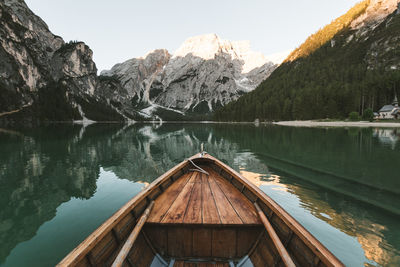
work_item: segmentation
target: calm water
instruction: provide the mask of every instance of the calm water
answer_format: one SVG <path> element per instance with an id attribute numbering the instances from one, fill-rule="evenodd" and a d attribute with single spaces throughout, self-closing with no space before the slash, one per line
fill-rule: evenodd
<path id="1" fill-rule="evenodd" d="M 230 165 L 256 184 L 289 212 L 348 266 L 400 266 L 400 141 L 400 130 L 384 129 L 315 129 L 272 126 L 167 124 L 154 126 L 141 124 L 127 126 L 118 125 L 92 125 L 85 127 L 78 125 L 55 125 L 34 129 L 0 129 L 0 266 L 53 266 L 124 203 L 140 191 L 144 186 L 181 161 L 199 151 L 200 143 L 204 142 L 207 151 Z"/>

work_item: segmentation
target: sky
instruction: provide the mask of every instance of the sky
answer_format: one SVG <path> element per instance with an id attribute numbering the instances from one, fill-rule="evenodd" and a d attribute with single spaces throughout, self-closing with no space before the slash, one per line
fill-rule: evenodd
<path id="1" fill-rule="evenodd" d="M 230 40 L 250 40 L 252 50 L 268 55 L 290 50 L 296 48 L 310 35 L 339 16 L 343 14 L 360 0 L 216 0 L 114 0 L 25 0 L 29 7 L 46 22 L 53 33 L 62 37 L 65 41 L 74 40 L 84 41 L 93 51 L 93 58 L 99 70 L 109 69 L 114 65 L 132 58 L 144 56 L 148 52 L 155 49 L 164 48 L 173 53 L 187 38 L 198 35 L 212 33 L 217 34 L 220 38 Z"/>

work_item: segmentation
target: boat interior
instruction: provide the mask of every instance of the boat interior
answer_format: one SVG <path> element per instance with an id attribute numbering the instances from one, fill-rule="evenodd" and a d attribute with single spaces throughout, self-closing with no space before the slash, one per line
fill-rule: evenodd
<path id="1" fill-rule="evenodd" d="M 262 233 L 264 228 L 258 216 L 254 205 L 236 188 L 208 166 L 199 166 L 210 175 L 197 171 L 190 171 L 184 174 L 161 195 L 155 201 L 154 206 L 143 230 L 143 235 L 147 236 L 149 243 L 153 245 L 156 252 L 167 261 L 175 260 L 175 266 L 199 266 L 191 264 L 214 263 L 229 267 L 229 263 L 236 264 L 248 254 Z"/>
<path id="2" fill-rule="evenodd" d="M 184 266 L 245 266 L 326 266 L 319 255 L 293 230 L 287 224 L 281 216 L 257 196 L 251 186 L 236 177 L 231 171 L 205 157 L 190 160 L 171 170 L 141 193 L 137 198 L 128 203 L 89 237 L 65 259 L 60 264 L 80 266 Z M 129 235 L 137 231 L 134 242 L 129 247 L 125 248 Z M 272 236 L 265 224 L 265 220 L 271 223 L 276 238 Z M 124 257 L 118 260 L 123 250 L 127 250 Z M 279 239 L 280 245 L 278 247 L 275 239 Z M 138 227 L 142 219 L 144 224 Z"/>

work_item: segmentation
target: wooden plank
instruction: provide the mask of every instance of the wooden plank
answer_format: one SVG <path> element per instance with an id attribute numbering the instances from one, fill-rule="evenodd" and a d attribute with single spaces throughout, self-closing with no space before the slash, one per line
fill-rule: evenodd
<path id="1" fill-rule="evenodd" d="M 144 233 L 147 234 L 148 238 L 149 238 L 151 243 L 159 253 L 159 254 L 163 256 L 167 255 L 167 235 L 168 235 L 166 226 L 162 227 L 158 225 L 152 225 L 146 224 L 143 229 Z"/>
<path id="2" fill-rule="evenodd" d="M 192 229 L 188 228 L 183 228 L 179 226 L 169 226 L 168 229 L 168 256 L 174 258 L 182 258 L 188 255 L 192 255 Z"/>
<path id="3" fill-rule="evenodd" d="M 290 267 L 294 267 L 296 266 L 285 248 L 282 243 L 271 224 L 270 223 L 263 212 L 260 208 L 256 202 L 254 205 L 256 208 L 261 220 L 263 223 L 278 252 L 286 266 Z"/>
<path id="4" fill-rule="evenodd" d="M 179 194 L 193 174 L 194 173 L 186 173 L 166 189 L 164 193 L 163 193 L 155 200 L 155 204 L 153 209 L 148 219 L 148 223 L 157 223 L 161 221 L 168 210 L 174 202 Z"/>
<path id="5" fill-rule="evenodd" d="M 90 267 L 92 266 L 86 257 L 84 258 L 79 262 L 77 264 L 75 267 Z"/>
<path id="6" fill-rule="evenodd" d="M 197 267 L 215 267 L 215 264 L 207 262 L 199 262 L 198 264 L 197 262 Z"/>
<path id="7" fill-rule="evenodd" d="M 174 266 L 175 267 L 184 267 L 184 263 L 185 265 L 184 261 L 175 261 Z"/>
<path id="8" fill-rule="evenodd" d="M 238 215 L 220 188 L 212 177 L 209 177 L 208 181 L 211 189 L 212 194 L 215 200 L 215 202 L 222 224 L 243 224 L 243 222 Z"/>
<path id="9" fill-rule="evenodd" d="M 212 249 L 212 231 L 210 228 L 206 228 L 202 227 L 203 228 L 194 228 L 193 231 L 193 257 L 211 258 L 212 254 L 211 247 Z"/>
<path id="10" fill-rule="evenodd" d="M 155 256 L 155 255 L 151 249 L 150 246 L 146 245 L 148 244 L 146 242 L 145 250 L 143 252 L 142 257 L 140 262 L 141 263 L 136 266 L 150 266 Z"/>
<path id="11" fill-rule="evenodd" d="M 218 228 L 212 230 L 212 255 L 213 257 L 222 258 L 234 258 L 236 253 L 236 230 L 234 229 Z"/>
<path id="12" fill-rule="evenodd" d="M 202 184 L 198 182 L 196 182 L 193 187 L 193 190 L 191 195 L 190 198 L 186 213 L 183 220 L 184 223 L 195 224 L 201 224 L 202 222 Z"/>
<path id="13" fill-rule="evenodd" d="M 235 210 L 238 214 L 242 221 L 246 224 L 262 224 L 257 214 L 256 210 L 250 201 L 233 186 L 226 180 L 221 177 L 214 171 L 210 168 L 208 169 L 212 175 L 212 177 L 219 186 Z"/>
<path id="14" fill-rule="evenodd" d="M 263 252 L 259 252 L 258 245 L 257 246 L 253 252 L 250 256 L 251 261 L 254 267 L 262 267 L 269 266 L 264 263 L 264 260 L 261 254 Z"/>
<path id="15" fill-rule="evenodd" d="M 279 216 L 274 216 L 269 220 L 271 224 L 283 243 L 285 243 L 288 238 L 293 232 L 284 222 Z M 265 212 L 264 213 L 265 215 Z"/>
<path id="16" fill-rule="evenodd" d="M 118 235 L 119 239 L 125 239 L 129 234 L 133 228 L 136 222 L 131 213 L 129 213 L 113 228 L 116 235 L 117 237 Z"/>
<path id="17" fill-rule="evenodd" d="M 191 228 L 185 228 L 181 230 L 183 232 L 183 236 L 184 238 L 182 242 L 183 242 L 183 251 L 184 255 L 191 255 L 193 254 L 192 250 L 193 246 L 193 229 Z"/>
<path id="18" fill-rule="evenodd" d="M 118 245 L 117 240 L 116 240 L 111 232 L 109 232 L 92 250 L 89 255 L 92 260 L 94 265 L 97 265 L 108 259 L 118 247 Z"/>
<path id="19" fill-rule="evenodd" d="M 237 253 L 236 257 L 241 258 L 248 254 L 253 245 L 256 241 L 261 232 L 261 231 L 265 231 L 263 228 L 259 227 L 249 227 L 242 229 L 238 229 L 237 234 Z"/>
<path id="20" fill-rule="evenodd" d="M 148 245 L 142 233 L 141 232 L 137 239 L 129 254 L 127 260 L 123 263 L 132 263 L 132 264 L 127 265 L 131 267 L 134 266 L 150 266 L 151 262 L 155 255 L 153 253 L 151 249 Z"/>
<path id="21" fill-rule="evenodd" d="M 298 236 L 293 236 L 291 242 L 289 242 L 288 248 L 296 260 L 300 265 L 312 265 L 314 260 L 314 257 L 312 251 L 307 247 L 305 245 Z"/>
<path id="22" fill-rule="evenodd" d="M 186 184 L 178 195 L 176 199 L 172 204 L 167 212 L 160 222 L 164 223 L 182 223 L 187 209 L 188 204 L 192 191 L 194 184 L 195 183 L 188 183 L 190 182 L 186 183 Z"/>
<path id="23" fill-rule="evenodd" d="M 202 218 L 203 224 L 221 224 L 220 216 L 219 215 L 215 202 L 214 198 L 211 191 L 210 186 L 208 182 L 208 179 L 205 174 L 201 174 L 202 182 Z"/>
<path id="24" fill-rule="evenodd" d="M 139 220 L 123 246 L 117 256 L 112 265 L 112 267 L 120 267 L 125 260 L 140 232 L 150 213 L 154 205 L 154 201 L 152 201 L 146 209 L 145 211 Z"/>
<path id="25" fill-rule="evenodd" d="M 266 231 L 265 230 L 265 234 L 262 236 L 257 248 L 260 253 L 260 254 L 263 259 L 265 265 L 268 266 L 274 266 L 275 261 L 278 261 L 276 260 L 281 258 L 280 257 L 273 243 L 267 235 Z"/>
<path id="26" fill-rule="evenodd" d="M 188 182 L 190 183 L 194 183 L 199 182 L 198 179 L 197 179 L 200 173 L 195 171 L 190 171 L 192 172 L 188 172 L 192 175 L 191 176 Z"/>
<path id="27" fill-rule="evenodd" d="M 141 201 L 137 202 L 135 206 L 132 210 L 132 214 L 135 218 L 139 218 L 144 211 L 148 205 L 148 200 L 146 199 L 142 199 Z"/>

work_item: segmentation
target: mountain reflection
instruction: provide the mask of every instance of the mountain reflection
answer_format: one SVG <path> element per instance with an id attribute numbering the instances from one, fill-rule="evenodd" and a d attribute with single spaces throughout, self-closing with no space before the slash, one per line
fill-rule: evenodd
<path id="1" fill-rule="evenodd" d="M 400 187 L 397 171 L 399 146 L 395 143 L 388 146 L 383 144 L 379 137 L 392 136 L 393 132 L 368 129 L 317 129 L 268 126 L 255 127 L 247 125 L 173 124 L 156 125 L 144 124 L 129 125 L 109 124 L 94 124 L 89 126 L 75 125 L 53 125 L 34 129 L 12 130 L 0 129 L 0 211 L 0 263 L 4 261 L 14 247 L 21 242 L 32 238 L 43 223 L 55 217 L 57 207 L 73 198 L 90 199 L 96 191 L 100 168 L 113 173 L 119 178 L 134 182 L 149 183 L 169 169 L 199 151 L 202 142 L 209 153 L 227 163 L 255 184 L 296 196 L 300 203 L 300 208 L 308 210 L 312 215 L 350 236 L 356 238 L 364 251 L 367 259 L 383 265 L 399 263 L 400 235 L 398 220 L 400 213 Z"/>
<path id="2" fill-rule="evenodd" d="M 69 200 L 73 197 L 80 198 L 90 198 L 96 190 L 96 181 L 99 171 L 97 157 L 87 157 L 87 148 L 78 145 L 74 138 L 79 132 L 79 127 L 67 126 L 54 129 L 46 129 L 31 131 L 26 133 L 0 132 L 0 145 L 1 149 L 0 158 L 0 238 L 1 242 L 0 259 L 2 263 L 12 248 L 22 241 L 28 240 L 34 236 L 38 228 L 45 222 L 53 218 L 56 214 L 56 209 L 60 204 Z"/>

